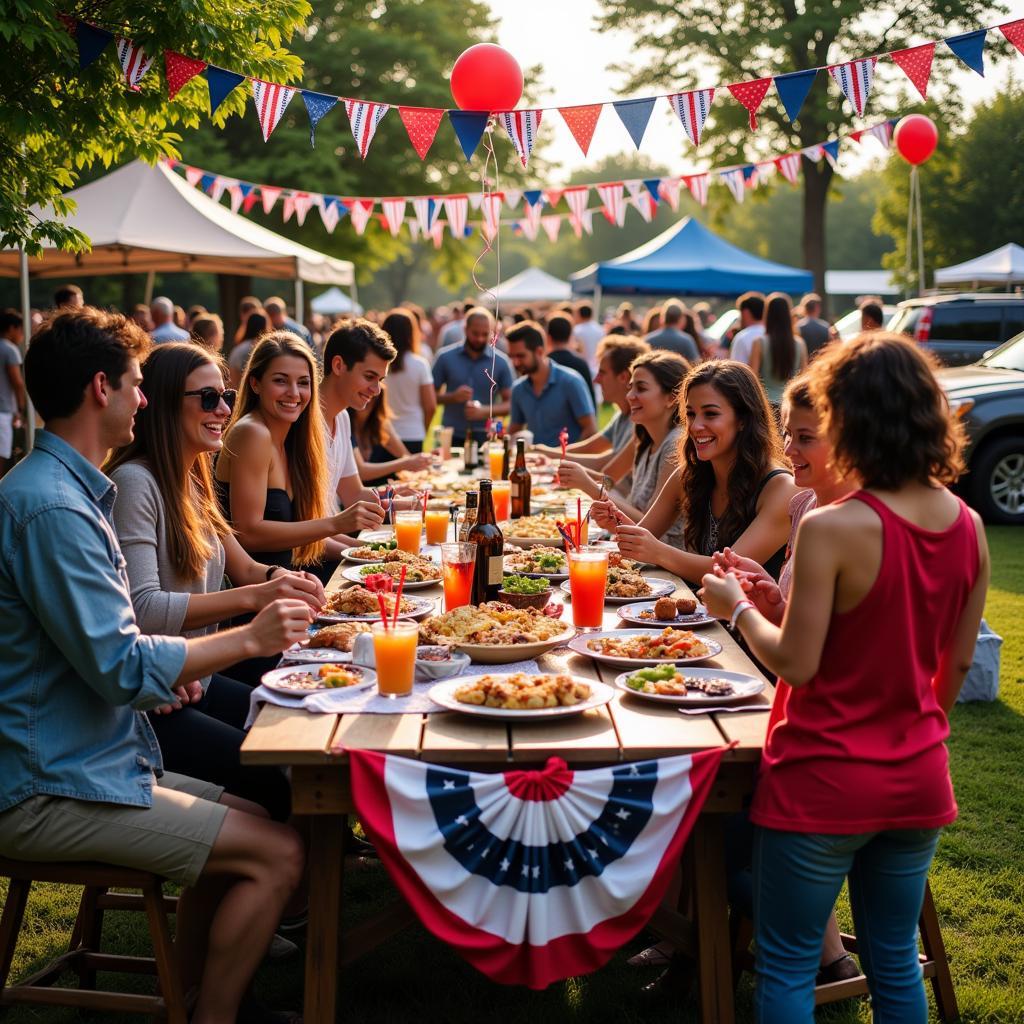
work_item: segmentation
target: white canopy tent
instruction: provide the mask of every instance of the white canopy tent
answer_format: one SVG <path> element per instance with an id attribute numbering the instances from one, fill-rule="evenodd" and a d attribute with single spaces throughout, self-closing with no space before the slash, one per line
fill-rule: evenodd
<path id="1" fill-rule="evenodd" d="M 502 307 L 511 303 L 534 302 L 559 302 L 572 300 L 571 285 L 549 274 L 538 267 L 529 267 L 498 285 L 494 290 Z M 489 304 L 494 302 L 494 294 L 482 292 L 477 296 L 481 303 Z"/>
<path id="2" fill-rule="evenodd" d="M 314 313 L 329 316 L 343 314 L 352 314 L 359 315 L 364 312 L 363 307 L 356 302 L 337 287 L 333 287 L 312 299 L 309 304 Z"/>
<path id="3" fill-rule="evenodd" d="M 1024 247 L 1014 243 L 1009 243 L 986 254 L 960 264 L 935 270 L 935 284 L 939 287 L 950 285 L 994 285 L 1011 286 L 1017 284 L 1024 284 Z"/>

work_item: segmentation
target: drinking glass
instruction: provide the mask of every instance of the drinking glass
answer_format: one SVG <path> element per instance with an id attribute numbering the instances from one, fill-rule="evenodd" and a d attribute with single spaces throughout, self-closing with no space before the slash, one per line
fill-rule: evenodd
<path id="1" fill-rule="evenodd" d="M 447 540 L 448 526 L 450 520 L 448 507 L 438 507 L 428 508 L 425 514 L 425 521 L 426 543 L 431 545 L 442 544 Z"/>
<path id="2" fill-rule="evenodd" d="M 443 576 L 444 602 L 446 611 L 469 604 L 471 596 L 476 554 L 476 545 L 468 542 L 449 542 L 441 545 Z"/>
<path id="3" fill-rule="evenodd" d="M 498 479 L 492 481 L 492 497 L 496 521 L 500 523 L 510 519 L 511 496 L 511 481 Z"/>
<path id="4" fill-rule="evenodd" d="M 423 524 L 422 512 L 417 509 L 411 510 L 396 511 L 394 516 L 395 520 L 394 526 L 396 542 L 399 549 L 415 554 L 419 554 Z"/>
<path id="5" fill-rule="evenodd" d="M 504 444 L 497 442 L 492 442 L 487 446 L 490 474 L 492 481 L 501 481 L 503 476 L 503 469 L 505 454 Z"/>
<path id="6" fill-rule="evenodd" d="M 579 513 L 582 524 L 580 546 L 583 547 L 587 545 L 589 536 L 589 522 L 586 518 L 593 501 L 589 498 L 581 498 L 579 506 Z M 577 519 L 578 507 L 576 498 L 566 499 L 565 508 L 565 522 L 575 523 Z"/>
<path id="7" fill-rule="evenodd" d="M 573 623 L 577 627 L 587 629 L 600 629 L 603 623 L 603 617 L 608 567 L 608 551 L 582 550 L 568 552 L 569 577 Z"/>
<path id="8" fill-rule="evenodd" d="M 415 660 L 420 626 L 414 621 L 400 620 L 395 623 L 373 622 L 371 626 L 375 654 L 378 694 L 392 700 L 412 695 L 415 667 Z"/>
<path id="9" fill-rule="evenodd" d="M 452 446 L 453 436 L 454 432 L 452 427 L 440 427 L 441 440 L 440 444 L 442 461 L 446 462 L 453 457 Z"/>

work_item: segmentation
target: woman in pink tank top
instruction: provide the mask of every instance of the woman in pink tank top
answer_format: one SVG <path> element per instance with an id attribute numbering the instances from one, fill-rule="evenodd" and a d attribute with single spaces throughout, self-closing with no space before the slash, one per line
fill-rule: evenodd
<path id="1" fill-rule="evenodd" d="M 939 829 L 957 816 L 945 746 L 947 717 L 970 663 L 987 587 L 989 558 L 979 519 L 945 488 L 962 471 L 962 436 L 923 351 L 903 337 L 877 332 L 825 350 L 808 371 L 811 393 L 829 439 L 837 472 L 860 479 L 864 488 L 803 518 L 795 547 L 792 589 L 781 627 L 768 622 L 748 601 L 735 575 L 706 575 L 704 599 L 714 614 L 736 622 L 755 655 L 792 688 L 784 714 L 768 738 L 750 816 L 755 825 L 754 898 L 758 980 L 758 1022 L 813 1022 L 814 978 L 826 921 L 846 876 L 876 1021 L 925 1024 L 927 1007 L 917 955 L 916 926 Z"/>

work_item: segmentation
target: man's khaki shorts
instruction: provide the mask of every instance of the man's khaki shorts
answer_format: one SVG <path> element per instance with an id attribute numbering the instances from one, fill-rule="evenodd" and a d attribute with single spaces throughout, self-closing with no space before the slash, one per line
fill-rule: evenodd
<path id="1" fill-rule="evenodd" d="M 31 797 L 0 814 L 0 854 L 11 858 L 39 862 L 93 861 L 150 871 L 188 887 L 198 880 L 229 808 L 218 802 L 224 787 L 165 771 L 154 786 L 152 807 L 145 808 L 41 795 Z"/>

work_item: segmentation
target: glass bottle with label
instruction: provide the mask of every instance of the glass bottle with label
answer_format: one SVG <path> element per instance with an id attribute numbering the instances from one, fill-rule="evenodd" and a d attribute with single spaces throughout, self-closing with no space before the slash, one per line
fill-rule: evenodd
<path id="1" fill-rule="evenodd" d="M 524 439 L 518 439 L 516 443 L 517 448 L 515 466 L 508 478 L 511 485 L 511 517 L 514 519 L 530 515 L 532 478 L 526 464 L 525 449 L 525 443 Z"/>
<path id="2" fill-rule="evenodd" d="M 504 447 L 503 458 L 502 479 L 508 480 L 510 475 L 511 440 L 508 434 L 503 434 L 502 439 Z"/>
<path id="3" fill-rule="evenodd" d="M 470 528 L 474 525 L 477 519 L 478 501 L 479 496 L 477 491 L 470 491 L 466 493 L 466 506 L 463 520 L 458 532 L 458 541 L 468 541 L 468 536 Z"/>
<path id="4" fill-rule="evenodd" d="M 477 442 L 473 435 L 472 428 L 467 428 L 464 445 L 464 471 L 469 472 L 475 469 L 478 463 L 478 457 Z"/>
<path id="5" fill-rule="evenodd" d="M 469 530 L 468 540 L 477 546 L 471 602 L 474 606 L 483 602 L 496 600 L 503 581 L 503 535 L 496 523 L 490 480 L 482 479 L 480 485 L 477 521 Z"/>

